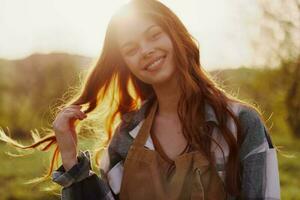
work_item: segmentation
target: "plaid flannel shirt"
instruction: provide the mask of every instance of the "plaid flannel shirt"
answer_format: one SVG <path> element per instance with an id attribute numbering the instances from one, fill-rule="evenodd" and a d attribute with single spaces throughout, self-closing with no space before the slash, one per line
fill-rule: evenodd
<path id="1" fill-rule="evenodd" d="M 52 173 L 52 180 L 62 186 L 61 197 L 62 200 L 117 200 L 120 190 L 123 172 L 123 164 L 126 158 L 128 150 L 144 121 L 146 111 L 148 104 L 146 100 L 138 110 L 126 114 L 122 117 L 122 121 L 115 132 L 107 150 L 102 159 L 100 169 L 100 178 L 91 170 L 90 156 L 88 151 L 79 153 L 78 158 L 78 164 L 74 166 L 66 172 L 62 166 Z M 278 167 L 276 151 L 273 146 L 271 139 L 264 125 L 256 111 L 244 105 L 237 103 L 231 103 L 230 108 L 240 120 L 244 140 L 239 153 L 242 168 L 241 172 L 242 182 L 242 199 L 258 199 L 275 200 L 280 199 L 280 191 Z M 205 120 L 210 121 L 215 123 L 213 132 L 213 136 L 223 148 L 224 156 L 218 146 L 212 144 L 212 151 L 214 152 L 216 160 L 216 166 L 219 175 L 224 182 L 225 174 L 225 165 L 229 152 L 228 147 L 223 137 L 219 133 L 218 126 L 218 121 L 213 109 L 209 104 L 205 104 Z M 227 124 L 230 130 L 236 133 L 236 128 L 231 117 Z M 144 147 L 155 150 L 150 136 Z M 239 198 L 228 195 L 228 199 L 234 200 Z"/>

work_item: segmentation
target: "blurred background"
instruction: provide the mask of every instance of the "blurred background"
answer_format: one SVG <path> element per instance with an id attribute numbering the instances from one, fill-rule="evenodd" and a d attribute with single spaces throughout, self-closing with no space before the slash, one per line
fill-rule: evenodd
<path id="1" fill-rule="evenodd" d="M 180 1 L 164 0 L 163 2 L 173 10 L 183 21 L 193 36 L 199 41 L 201 61 L 202 65 L 225 90 L 255 105 L 261 110 L 270 130 L 273 142 L 277 145 L 281 152 L 278 156 L 279 162 L 281 191 L 282 199 L 299 199 L 300 191 L 300 164 L 299 160 L 300 144 L 300 0 L 254 0 L 250 1 L 242 0 L 190 0 Z M 118 7 L 128 1 L 122 0 L 101 1 L 97 0 L 76 1 L 66 0 L 0 0 L 0 127 L 13 138 L 25 144 L 31 143 L 30 131 L 38 130 L 43 133 L 44 128 L 50 128 L 55 117 L 53 111 L 71 92 L 78 84 L 101 51 L 106 26 L 111 15 Z M 0 174 L 0 200 L 17 200 L 60 199 L 54 193 L 41 188 L 38 184 L 25 185 L 25 181 L 42 175 L 48 167 L 50 158 L 43 153 L 36 152 L 28 156 L 16 157 L 9 156 L 7 152 L 17 153 L 15 149 L 0 141 L 0 157 L 1 161 Z M 59 188 L 54 186 L 50 182 L 47 186 L 54 187 L 54 191 L 59 192 Z"/>

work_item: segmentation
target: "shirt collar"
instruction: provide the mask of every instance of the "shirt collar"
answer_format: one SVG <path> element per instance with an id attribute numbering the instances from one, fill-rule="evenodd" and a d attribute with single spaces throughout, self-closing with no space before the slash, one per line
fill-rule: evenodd
<path id="1" fill-rule="evenodd" d="M 205 120 L 206 122 L 210 121 L 216 123 L 218 126 L 219 124 L 219 123 L 216 116 L 215 112 L 212 106 L 206 102 L 205 105 Z"/>

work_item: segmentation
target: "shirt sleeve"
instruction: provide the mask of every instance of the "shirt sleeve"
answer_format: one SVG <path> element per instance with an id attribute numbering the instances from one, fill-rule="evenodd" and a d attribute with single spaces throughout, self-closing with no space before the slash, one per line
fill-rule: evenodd
<path id="1" fill-rule="evenodd" d="M 62 165 L 56 170 L 52 174 L 52 180 L 63 187 L 61 193 L 61 199 L 64 200 L 83 200 L 81 199 L 90 200 L 95 200 L 99 199 L 108 200 L 115 200 L 115 199 L 108 185 L 104 180 L 100 178 L 91 170 L 90 158 L 89 151 L 80 152 L 77 158 L 79 162 L 66 172 Z"/>
<path id="2" fill-rule="evenodd" d="M 276 150 L 273 146 L 270 136 L 265 126 L 258 113 L 254 109 L 246 108 L 241 111 L 239 115 L 242 131 L 244 138 L 241 148 L 240 152 L 240 156 L 242 168 L 242 195 L 243 199 L 262 199 L 275 200 L 280 199 L 280 190 L 279 177 L 277 157 Z"/>

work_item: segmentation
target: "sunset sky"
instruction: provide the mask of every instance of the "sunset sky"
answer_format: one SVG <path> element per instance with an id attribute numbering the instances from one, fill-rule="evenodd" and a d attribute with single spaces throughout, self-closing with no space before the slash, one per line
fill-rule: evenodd
<path id="1" fill-rule="evenodd" d="M 94 57 L 98 55 L 101 49 L 105 31 L 108 21 L 113 12 L 122 4 L 127 2 L 127 0 L 57 0 L 0 0 L 0 58 L 13 59 L 23 58 L 33 53 L 65 52 Z M 246 66 L 253 65 L 253 49 L 251 46 L 251 38 L 258 34 L 258 29 L 256 24 L 260 16 L 259 10 L 255 2 L 243 0 L 238 1 L 232 0 L 163 0 L 163 2 L 173 10 L 177 14 L 187 27 L 190 32 L 196 37 L 200 44 L 200 55 L 202 64 L 206 69 Z"/>

